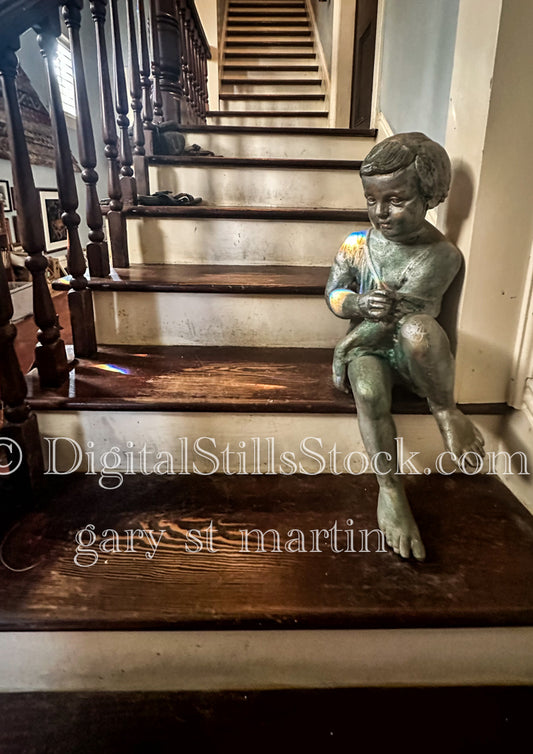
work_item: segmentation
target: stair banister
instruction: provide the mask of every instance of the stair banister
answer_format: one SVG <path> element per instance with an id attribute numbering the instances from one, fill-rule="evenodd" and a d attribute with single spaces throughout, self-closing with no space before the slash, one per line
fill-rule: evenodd
<path id="1" fill-rule="evenodd" d="M 137 203 L 137 192 L 136 183 L 133 171 L 133 161 L 132 150 L 128 132 L 130 123 L 128 115 L 129 109 L 128 97 L 124 65 L 118 7 L 118 0 L 111 0 L 111 20 L 113 44 L 117 122 L 119 138 L 119 145 L 120 181 L 123 204 L 127 206 Z"/>
<path id="2" fill-rule="evenodd" d="M 83 169 L 82 178 L 86 187 L 86 218 L 89 229 L 89 242 L 86 248 L 86 253 L 90 274 L 94 277 L 104 277 L 109 275 L 109 252 L 103 228 L 103 218 L 97 190 L 98 176 L 96 169 L 97 161 L 91 111 L 88 96 L 80 36 L 81 14 L 84 0 L 68 0 L 63 6 L 63 18 L 68 29 L 72 58 L 75 87 L 77 117 L 77 132 L 79 160 Z"/>
<path id="3" fill-rule="evenodd" d="M 118 140 L 115 122 L 114 107 L 106 39 L 105 26 L 107 11 L 107 0 L 91 0 L 90 7 L 96 30 L 96 39 L 102 118 L 102 130 L 108 167 L 108 183 L 109 209 L 107 216 L 113 263 L 115 267 L 128 267 L 129 263 L 125 216 L 122 211 L 123 205 L 118 158 Z"/>
<path id="4" fill-rule="evenodd" d="M 182 122 L 188 124 L 192 122 L 191 113 L 191 100 L 189 70 L 189 61 L 187 53 L 187 35 L 186 14 L 187 0 L 177 0 L 179 23 L 181 46 L 181 80 L 182 102 Z"/>
<path id="5" fill-rule="evenodd" d="M 18 37 L 3 41 L 0 48 L 0 76 L 3 82 L 8 135 L 11 154 L 14 187 L 22 246 L 28 255 L 25 263 L 32 276 L 33 286 L 33 309 L 35 321 L 39 329 L 37 334 L 38 342 L 35 351 L 35 361 L 38 371 L 42 387 L 57 387 L 63 383 L 68 373 L 68 367 L 64 343 L 60 336 L 60 329 L 46 278 L 48 262 L 45 256 L 45 241 L 43 223 L 41 218 L 39 198 L 35 187 L 18 99 L 16 85 L 16 79 L 18 62 L 15 52 L 20 47 Z"/>
<path id="6" fill-rule="evenodd" d="M 67 264 L 71 279 L 68 300 L 71 319 L 75 356 L 93 356 L 97 350 L 92 295 L 85 276 L 86 264 L 79 235 L 80 216 L 77 212 L 78 198 L 66 123 L 55 65 L 57 50 L 57 38 L 60 34 L 59 7 L 56 12 L 35 27 L 38 34 L 37 39 L 41 54 L 45 61 L 49 86 L 50 102 L 50 115 L 54 137 L 57 186 L 62 213 L 62 220 L 67 230 Z"/>
<path id="7" fill-rule="evenodd" d="M 127 0 L 127 15 L 129 46 L 129 61 L 131 108 L 133 115 L 133 126 L 132 130 L 133 140 L 133 163 L 137 188 L 141 195 L 149 194 L 148 181 L 148 169 L 145 157 L 145 139 L 142 116 L 142 92 L 136 27 L 135 20 L 135 7 L 134 0 Z"/>
<path id="8" fill-rule="evenodd" d="M 152 48 L 152 66 L 153 88 L 152 94 L 154 122 L 159 125 L 164 119 L 162 93 L 161 90 L 161 77 L 160 62 L 159 39 L 156 30 L 156 4 L 155 0 L 150 0 L 150 25 Z"/>
<path id="9" fill-rule="evenodd" d="M 154 125 L 153 123 L 154 115 L 152 103 L 152 87 L 150 57 L 148 43 L 147 20 L 145 5 L 145 0 L 137 0 L 137 5 L 139 24 L 141 56 L 140 61 L 140 80 L 142 92 L 142 114 L 145 143 L 145 153 L 148 157 L 153 155 L 153 139 Z"/>

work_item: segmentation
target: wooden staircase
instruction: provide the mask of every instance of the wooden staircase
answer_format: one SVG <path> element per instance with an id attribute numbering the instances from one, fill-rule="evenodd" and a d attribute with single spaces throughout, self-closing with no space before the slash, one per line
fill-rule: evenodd
<path id="1" fill-rule="evenodd" d="M 368 685 L 368 660 L 361 638 L 375 631 L 382 685 L 410 685 L 405 658 L 419 639 L 432 648 L 423 661 L 415 651 L 418 685 L 432 685 L 442 651 L 454 641 L 446 631 L 502 630 L 496 650 L 492 634 L 482 635 L 469 665 L 461 654 L 454 655 L 438 680 L 444 685 L 490 684 L 485 658 L 508 650 L 509 666 L 498 668 L 492 683 L 521 684 L 529 669 L 521 670 L 525 653 L 521 630 L 532 622 L 533 608 L 528 580 L 532 574 L 530 515 L 494 477 L 425 476 L 442 442 L 424 402 L 397 392 L 394 405 L 399 434 L 418 452 L 421 473 L 407 483 L 429 550 L 426 564 L 402 562 L 392 552 L 241 552 L 239 529 L 329 529 L 335 521 L 349 529 L 375 529 L 376 479 L 351 466 L 352 473 L 338 474 L 329 463 L 363 451 L 351 398 L 334 390 L 329 377 L 332 349 L 346 325 L 328 312 L 322 295 L 331 261 L 348 232 L 369 227 L 357 169 L 375 140 L 375 131 L 328 129 L 327 97 L 304 1 L 229 2 L 219 110 L 209 112 L 207 125 L 182 126 L 187 141 L 215 151 L 215 157 L 146 157 L 151 189 L 202 196 L 202 204 L 184 207 L 124 207 L 131 265 L 88 280 L 94 303 L 98 355 L 78 358 L 60 389 L 42 389 L 35 369 L 27 377 L 29 405 L 36 411 L 42 436 L 57 442 L 56 467 L 65 472 L 47 477 L 34 510 L 21 513 L 3 548 L 3 558 L 14 570 L 0 569 L 0 588 L 7 598 L 0 614 L 0 629 L 18 631 L 84 631 L 87 638 L 75 687 L 62 678 L 54 653 L 43 652 L 37 678 L 46 678 L 55 690 L 138 690 L 132 659 L 124 670 L 125 685 L 107 673 L 95 680 L 92 653 L 100 642 L 110 647 L 110 657 L 120 656 L 123 629 L 154 671 L 153 688 L 179 688 L 189 657 L 186 650 L 163 651 L 163 660 L 175 656 L 174 677 L 163 681 L 151 631 L 179 629 L 180 641 L 197 642 L 201 653 L 190 661 L 196 677 L 203 650 L 210 641 L 209 661 L 216 670 L 207 672 L 204 688 L 212 689 L 219 666 L 210 661 L 231 637 L 229 629 L 251 630 L 241 637 L 255 649 L 245 657 L 239 634 L 229 670 L 219 671 L 223 690 L 239 664 L 238 689 Z M 331 652 L 337 652 L 337 637 L 357 630 L 339 655 L 350 670 L 343 681 L 339 665 L 325 678 L 313 631 L 291 632 L 291 667 L 285 676 L 264 629 L 333 629 L 326 638 Z M 80 567 L 74 561 L 76 533 L 92 522 L 98 534 L 96 548 L 110 529 L 121 530 L 117 551 L 102 555 L 94 567 Z M 154 559 L 149 559 L 142 541 L 134 552 L 127 550 L 124 531 L 146 529 L 169 531 Z M 204 549 L 197 557 L 185 548 L 185 531 L 216 529 L 215 552 Z M 503 407 L 463 406 L 487 432 L 489 447 Z M 391 634 L 402 648 L 381 659 L 382 642 Z M 75 464 L 74 443 L 80 448 L 78 473 L 66 473 Z M 60 291 L 71 287 L 68 279 L 53 284 Z M 52 633 L 51 644 L 61 645 L 61 635 Z"/>

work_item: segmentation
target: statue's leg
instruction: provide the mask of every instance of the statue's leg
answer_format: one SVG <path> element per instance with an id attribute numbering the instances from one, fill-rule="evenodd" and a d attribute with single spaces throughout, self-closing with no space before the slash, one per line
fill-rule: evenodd
<path id="1" fill-rule="evenodd" d="M 398 361 L 403 364 L 417 393 L 427 398 L 429 407 L 437 422 L 446 448 L 458 459 L 465 454 L 474 453 L 483 456 L 483 438 L 471 421 L 457 408 L 454 399 L 454 361 L 447 335 L 434 318 L 424 314 L 413 314 L 404 318 L 398 333 L 398 340 L 396 345 Z M 475 467 L 476 459 L 465 456 L 465 462 Z"/>
<path id="2" fill-rule="evenodd" d="M 353 359 L 348 365 L 348 374 L 355 400 L 360 430 L 367 454 L 372 457 L 381 452 L 377 465 L 377 478 L 380 489 L 379 493 L 377 514 L 379 527 L 383 531 L 388 545 L 404 558 L 408 558 L 412 554 L 421 561 L 425 558 L 425 550 L 418 529 L 407 500 L 401 476 L 397 475 L 396 430 L 391 412 L 392 373 L 390 365 L 382 358 L 370 355 L 363 355 Z"/>

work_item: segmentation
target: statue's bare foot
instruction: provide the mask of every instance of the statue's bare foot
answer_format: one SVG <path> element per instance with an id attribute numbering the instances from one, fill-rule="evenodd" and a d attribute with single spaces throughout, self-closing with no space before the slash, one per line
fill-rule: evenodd
<path id="1" fill-rule="evenodd" d="M 434 410 L 433 412 L 443 438 L 446 449 L 452 453 L 458 461 L 464 454 L 474 453 L 482 457 L 485 455 L 483 437 L 472 422 L 456 407 L 448 409 Z M 469 458 L 467 454 L 464 459 L 464 464 L 474 467 L 476 466 L 476 458 Z"/>
<path id="2" fill-rule="evenodd" d="M 345 393 L 350 393 L 347 382 L 347 369 L 344 355 L 335 351 L 334 353 L 332 365 L 332 377 L 335 388 Z"/>
<path id="3" fill-rule="evenodd" d="M 408 558 L 412 555 L 418 560 L 424 560 L 426 555 L 425 548 L 421 539 L 418 527 L 413 516 L 403 488 L 380 488 L 377 513 L 379 527 L 384 534 L 387 544 L 398 554 L 403 558 Z"/>

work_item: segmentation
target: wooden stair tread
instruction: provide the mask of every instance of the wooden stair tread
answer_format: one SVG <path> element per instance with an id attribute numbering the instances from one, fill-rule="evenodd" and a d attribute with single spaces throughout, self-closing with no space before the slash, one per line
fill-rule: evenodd
<path id="1" fill-rule="evenodd" d="M 255 220 L 308 221 L 312 222 L 323 221 L 342 221 L 369 222 L 367 209 L 294 208 L 260 207 L 253 206 L 223 207 L 203 203 L 199 205 L 183 206 L 148 206 L 140 205 L 127 208 L 125 214 L 132 217 L 186 217 L 232 219 Z M 101 209 L 105 212 L 108 208 L 104 205 Z"/>
<path id="2" fill-rule="evenodd" d="M 132 346 L 111 345 L 101 346 L 95 359 L 78 359 L 68 382 L 55 391 L 41 390 L 36 369 L 27 374 L 29 404 L 39 410 L 190 411 L 223 411 L 240 412 L 354 414 L 353 398 L 334 389 L 331 380 L 332 349 L 314 348 L 275 348 L 176 346 Z M 394 392 L 393 411 L 398 414 L 428 414 L 427 402 L 398 387 Z M 504 404 L 482 405 L 461 405 L 463 411 L 470 414 L 501 413 L 508 409 Z"/>
<path id="3" fill-rule="evenodd" d="M 325 93 L 310 93 L 306 92 L 296 93 L 286 93 L 276 92 L 268 93 L 264 92 L 258 93 L 231 93 L 219 92 L 219 99 L 231 101 L 238 100 L 246 100 L 250 101 L 263 100 L 296 101 L 325 101 Z"/>
<path id="4" fill-rule="evenodd" d="M 328 110 L 323 110 L 316 111 L 314 110 L 304 110 L 302 111 L 290 110 L 232 110 L 212 111 L 207 112 L 207 117 L 251 117 L 256 118 L 267 117 L 306 118 L 328 118 Z"/>
<path id="5" fill-rule="evenodd" d="M 269 265 L 216 265 L 194 264 L 134 264 L 127 268 L 114 269 L 109 278 L 90 278 L 89 287 L 94 290 L 110 290 L 190 292 L 261 294 L 312 295 L 323 295 L 329 271 L 329 267 L 312 267 Z M 55 290 L 69 289 L 69 278 L 63 278 L 53 283 Z"/>
<path id="6" fill-rule="evenodd" d="M 391 552 L 360 552 L 360 531 L 375 529 L 377 485 L 373 476 L 273 476 L 263 475 L 125 476 L 119 489 L 102 491 L 95 476 L 45 477 L 44 506 L 18 517 L 17 525 L 3 542 L 3 559 L 14 569 L 38 563 L 38 568 L 16 573 L 0 567 L 0 630 L 38 630 L 234 628 L 399 628 L 532 625 L 533 617 L 533 518 L 502 484 L 491 476 L 408 477 L 405 484 L 429 554 L 426 563 L 403 562 Z M 75 533 L 91 522 L 100 538 L 105 529 L 118 530 L 120 553 L 99 553 L 98 563 L 85 569 L 75 564 Z M 274 528 L 284 543 L 293 527 L 304 532 L 307 552 L 272 552 L 267 534 L 265 552 L 243 552 L 241 529 L 266 531 Z M 339 534 L 337 554 L 328 542 L 321 538 L 319 552 L 311 552 L 310 529 L 329 529 L 337 522 L 338 531 L 353 530 L 356 553 L 346 553 L 346 535 Z M 133 553 L 126 553 L 125 529 L 166 531 L 152 560 L 146 558 L 149 547 L 136 538 Z M 212 523 L 214 552 L 186 553 L 184 531 L 206 528 Z"/>
<path id="7" fill-rule="evenodd" d="M 180 131 L 184 133 L 197 133 L 201 136 L 202 133 L 246 134 L 285 135 L 289 136 L 309 134 L 309 129 L 305 127 L 261 126 L 210 125 L 194 125 L 192 126 L 180 126 Z M 367 137 L 374 140 L 377 135 L 377 129 L 327 128 L 313 128 L 312 133 L 313 137 L 318 136 L 363 137 Z"/>
<path id="8" fill-rule="evenodd" d="M 284 86 L 288 85 L 309 86 L 317 86 L 321 85 L 322 81 L 320 78 L 283 78 L 279 79 L 273 78 L 257 78 L 235 77 L 225 77 L 221 79 L 221 85 L 239 85 L 243 84 L 256 86 L 261 85 L 276 86 L 280 85 Z"/>
<path id="9" fill-rule="evenodd" d="M 150 164 L 181 166 L 224 167 L 239 167 L 257 169 L 288 169 L 315 170 L 319 169 L 330 170 L 348 170 L 359 171 L 362 160 L 317 159 L 301 158 L 255 158 L 204 156 L 188 156 L 158 155 L 147 158 Z"/>

